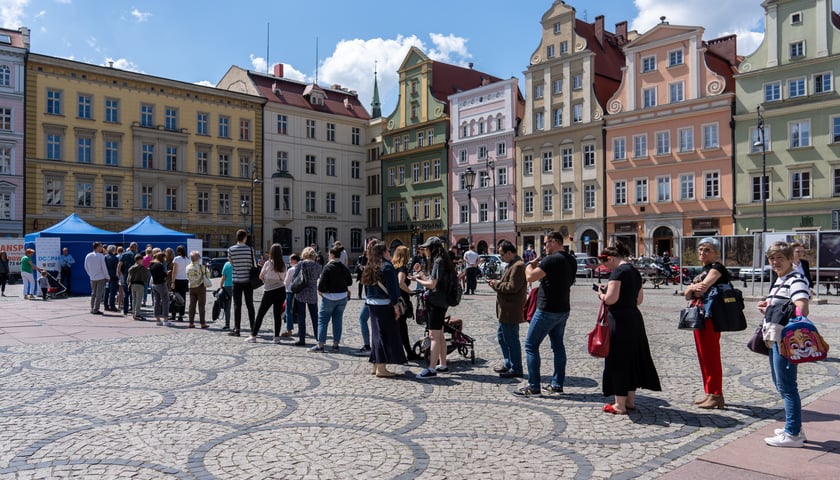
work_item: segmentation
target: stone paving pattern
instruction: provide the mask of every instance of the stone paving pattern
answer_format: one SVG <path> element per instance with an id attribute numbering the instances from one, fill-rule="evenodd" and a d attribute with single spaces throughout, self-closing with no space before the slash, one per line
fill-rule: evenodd
<path id="1" fill-rule="evenodd" d="M 268 330 L 256 345 L 221 333 L 218 320 L 210 330 L 159 327 L 115 314 L 96 316 L 87 314 L 88 298 L 23 301 L 17 284 L 17 297 L 0 298 L 0 479 L 57 478 L 181 478 L 185 479 L 348 478 L 486 478 L 656 478 L 712 450 L 783 418 L 782 404 L 771 383 L 767 360 L 746 350 L 745 343 L 760 318 L 753 301 L 747 308 L 749 330 L 722 335 L 727 410 L 702 411 L 690 404 L 703 391 L 691 333 L 675 329 L 678 312 L 685 302 L 670 289 L 647 289 L 643 312 L 655 362 L 662 381 L 663 392 L 638 391 L 638 410 L 626 416 L 604 414 L 600 409 L 609 400 L 600 394 L 601 361 L 586 353 L 586 336 L 599 309 L 588 282 L 581 279 L 573 289 L 573 310 L 566 332 L 568 359 L 566 394 L 521 398 L 510 394 L 523 381 L 499 379 L 491 369 L 501 361 L 495 337 L 494 295 L 483 285 L 450 313 L 465 320 L 465 332 L 476 338 L 476 364 L 455 353 L 450 356 L 450 373 L 425 381 L 413 378 L 425 365 L 389 366 L 406 374 L 393 380 L 372 377 L 367 358 L 355 355 L 361 343 L 357 316 L 362 302 L 354 298 L 345 312 L 344 337 L 340 353 L 311 353 L 286 341 L 274 346 Z M 804 405 L 840 384 L 836 351 L 828 361 L 800 366 L 799 382 Z M 840 346 L 840 307 L 835 297 L 828 304 L 812 306 L 812 318 L 831 345 Z M 551 352 L 547 338 L 542 345 L 543 384 L 551 374 Z M 410 321 L 412 338 L 421 338 L 423 329 Z M 273 326 L 269 313 L 264 328 Z"/>

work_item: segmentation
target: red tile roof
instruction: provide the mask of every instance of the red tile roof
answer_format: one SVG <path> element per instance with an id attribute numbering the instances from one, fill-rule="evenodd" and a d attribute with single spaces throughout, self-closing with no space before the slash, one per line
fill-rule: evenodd
<path id="1" fill-rule="evenodd" d="M 704 42 L 707 48 L 705 55 L 705 61 L 709 68 L 726 79 L 726 83 L 723 92 L 734 92 L 735 88 L 735 83 L 732 76 L 737 72 L 737 68 L 742 58 L 737 55 L 736 35 L 729 35 Z"/>
<path id="2" fill-rule="evenodd" d="M 620 86 L 622 75 L 621 69 L 625 64 L 625 56 L 614 33 L 604 31 L 602 44 L 598 41 L 595 31 L 595 24 L 576 19 L 575 33 L 586 39 L 589 50 L 595 53 L 594 72 L 593 78 L 595 94 L 601 106 L 604 107 Z"/>
<path id="3" fill-rule="evenodd" d="M 325 93 L 327 97 L 323 105 L 314 105 L 303 95 L 313 85 L 306 83 L 249 70 L 248 75 L 254 81 L 260 96 L 267 98 L 269 102 L 278 103 L 298 108 L 365 120 L 369 120 L 370 116 L 359 100 L 358 96 L 341 90 L 319 86 Z M 275 87 L 280 89 L 280 95 L 275 94 Z"/>
<path id="4" fill-rule="evenodd" d="M 433 96 L 439 100 L 446 103 L 445 111 L 448 113 L 448 96 L 463 91 L 472 89 L 481 86 L 484 79 L 486 79 L 491 83 L 501 81 L 501 79 L 483 72 L 469 68 L 461 67 L 441 62 L 432 61 L 432 79 L 431 88 Z"/>
<path id="5" fill-rule="evenodd" d="M 835 28 L 840 29 L 840 15 L 836 12 L 832 11 L 832 22 L 835 27 Z"/>

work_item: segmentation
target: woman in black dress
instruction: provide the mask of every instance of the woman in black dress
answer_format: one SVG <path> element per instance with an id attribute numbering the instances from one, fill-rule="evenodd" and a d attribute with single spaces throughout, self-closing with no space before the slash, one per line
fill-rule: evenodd
<path id="1" fill-rule="evenodd" d="M 397 323 L 398 313 L 397 304 L 400 294 L 397 272 L 390 260 L 385 243 L 379 241 L 370 243 L 366 252 L 368 262 L 362 275 L 362 282 L 365 287 L 365 302 L 370 312 L 371 328 L 371 351 L 369 360 L 373 365 L 372 373 L 379 377 L 393 377 L 397 374 L 386 369 L 387 364 L 404 364 L 407 360 L 400 341 L 399 328 Z"/>
<path id="2" fill-rule="evenodd" d="M 654 391 L 661 391 L 661 385 L 652 359 L 642 316 L 638 307 L 643 301 L 642 279 L 640 273 L 628 262 L 629 250 L 620 242 L 616 242 L 614 246 L 608 247 L 600 253 L 599 258 L 612 272 L 609 278 L 606 289 L 598 293 L 599 298 L 609 306 L 610 350 L 605 362 L 602 383 L 603 394 L 606 396 L 615 395 L 615 402 L 604 406 L 602 411 L 613 414 L 626 414 L 628 410 L 635 410 L 635 392 L 638 387 Z"/>

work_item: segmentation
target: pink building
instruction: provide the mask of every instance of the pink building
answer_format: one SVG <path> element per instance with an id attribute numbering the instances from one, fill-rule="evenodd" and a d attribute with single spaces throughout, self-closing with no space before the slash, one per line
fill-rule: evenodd
<path id="1" fill-rule="evenodd" d="M 636 255 L 657 255 L 667 252 L 679 256 L 679 239 L 684 236 L 733 234 L 733 152 L 730 122 L 734 95 L 733 69 L 737 64 L 735 35 L 706 42 L 702 40 L 703 27 L 669 25 L 663 18 L 662 22 L 625 46 L 626 63 L 620 87 L 607 104 L 606 127 L 606 211 L 608 236 L 622 238 Z"/>
<path id="2" fill-rule="evenodd" d="M 29 29 L 22 26 L 19 30 L 0 29 L 0 237 L 19 237 L 24 235 L 23 213 L 24 209 L 23 181 L 24 175 L 23 153 L 24 147 L 24 123 L 25 57 L 30 45 Z"/>

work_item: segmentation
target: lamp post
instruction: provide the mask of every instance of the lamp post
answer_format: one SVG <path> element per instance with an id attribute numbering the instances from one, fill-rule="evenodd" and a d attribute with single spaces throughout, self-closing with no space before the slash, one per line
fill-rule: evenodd
<path id="1" fill-rule="evenodd" d="M 251 205 L 250 212 L 250 229 L 249 231 L 252 236 L 254 235 L 254 202 L 255 188 L 257 184 L 262 183 L 258 177 L 257 169 L 255 168 L 252 175 L 250 198 Z M 253 245 L 256 249 L 256 246 L 260 245 L 256 238 L 253 238 Z"/>
<path id="2" fill-rule="evenodd" d="M 248 217 L 247 216 L 249 213 L 249 205 L 248 201 L 243 199 L 240 205 L 240 214 L 242 215 L 243 219 L 243 228 L 247 228 L 247 221 Z"/>
<path id="3" fill-rule="evenodd" d="M 493 253 L 497 254 L 498 245 L 497 242 L 497 233 L 496 228 L 497 216 L 496 193 L 495 165 L 493 161 L 490 161 L 488 155 L 486 162 L 486 167 L 489 175 L 490 175 L 492 183 L 492 195 L 493 217 Z"/>
<path id="4" fill-rule="evenodd" d="M 764 119 L 761 113 L 761 105 L 757 105 L 757 130 L 758 140 L 752 145 L 756 147 L 761 146 L 762 162 L 762 175 L 760 185 L 760 191 L 762 206 L 762 235 L 767 231 L 767 186 L 766 163 L 766 148 L 765 125 Z"/>
<path id="5" fill-rule="evenodd" d="M 476 175 L 476 172 L 470 167 L 468 167 L 463 175 L 465 187 L 468 193 L 468 244 L 471 245 L 472 243 L 472 231 L 471 202 L 471 192 L 473 188 Z"/>

